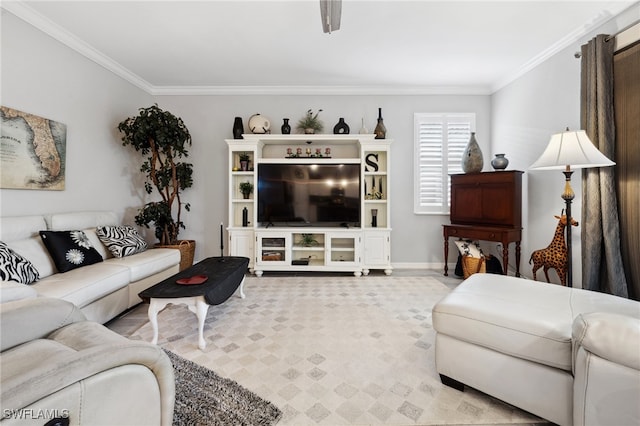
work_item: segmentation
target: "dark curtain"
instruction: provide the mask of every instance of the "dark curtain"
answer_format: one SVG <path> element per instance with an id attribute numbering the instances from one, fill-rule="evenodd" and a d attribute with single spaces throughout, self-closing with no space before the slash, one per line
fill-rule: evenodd
<path id="1" fill-rule="evenodd" d="M 620 236 L 614 167 L 608 167 L 583 169 L 582 182 L 582 231 L 581 235 L 582 251 L 582 269 L 583 289 L 605 292 L 624 297 L 628 297 L 627 285 L 623 267 L 620 246 Z M 611 159 L 615 158 L 615 133 L 613 91 L 613 61 L 614 43 L 606 41 L 607 35 L 599 35 L 582 47 L 581 92 L 581 125 L 594 144 L 606 156 Z"/>

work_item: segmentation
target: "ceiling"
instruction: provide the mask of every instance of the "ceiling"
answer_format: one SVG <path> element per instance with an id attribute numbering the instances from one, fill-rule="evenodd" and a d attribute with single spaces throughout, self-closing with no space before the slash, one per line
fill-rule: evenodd
<path id="1" fill-rule="evenodd" d="M 632 1 L 457 1 L 343 0 L 341 29 L 328 34 L 322 33 L 319 0 L 260 1 L 4 1 L 1 6 L 152 94 L 263 93 L 285 94 L 332 93 L 491 93 L 571 44 L 636 2 Z"/>

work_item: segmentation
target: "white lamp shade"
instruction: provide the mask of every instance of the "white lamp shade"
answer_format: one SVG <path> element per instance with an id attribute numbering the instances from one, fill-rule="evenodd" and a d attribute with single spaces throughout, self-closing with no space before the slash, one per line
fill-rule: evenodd
<path id="1" fill-rule="evenodd" d="M 546 170 L 565 169 L 568 165 L 573 169 L 612 166 L 616 164 L 610 160 L 595 147 L 583 129 L 576 131 L 568 131 L 552 135 L 549 143 L 547 147 L 540 157 L 530 166 L 529 170 Z"/>

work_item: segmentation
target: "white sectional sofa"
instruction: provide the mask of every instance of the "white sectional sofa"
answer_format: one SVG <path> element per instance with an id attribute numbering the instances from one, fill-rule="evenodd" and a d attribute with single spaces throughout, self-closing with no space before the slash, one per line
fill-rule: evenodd
<path id="1" fill-rule="evenodd" d="M 180 254 L 179 250 L 163 248 L 151 249 L 122 258 L 115 258 L 96 235 L 96 226 L 112 226 L 119 225 L 117 215 L 113 212 L 77 212 L 35 216 L 4 217 L 0 218 L 0 239 L 11 249 L 30 261 L 39 272 L 40 279 L 29 286 L 29 290 L 35 290 L 38 296 L 61 299 L 71 302 L 79 308 L 88 320 L 104 323 L 131 307 L 141 302 L 137 293 L 179 272 Z M 58 273 L 54 263 L 39 234 L 41 230 L 61 231 L 82 230 L 105 261 L 85 266 L 63 273 Z M 3 283 L 3 291 L 12 294 L 24 289 L 12 283 Z"/>
<path id="2" fill-rule="evenodd" d="M 467 385 L 560 425 L 640 425 L 640 302 L 601 293 L 495 274 L 473 274 L 433 307 L 433 324 L 436 331 L 436 368 L 444 383 L 460 389 Z"/>

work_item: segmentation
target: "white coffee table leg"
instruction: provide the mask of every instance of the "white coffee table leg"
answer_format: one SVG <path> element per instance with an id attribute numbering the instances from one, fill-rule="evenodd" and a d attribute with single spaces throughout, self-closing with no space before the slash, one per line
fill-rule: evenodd
<path id="1" fill-rule="evenodd" d="M 240 298 L 244 299 L 245 298 L 245 294 L 243 290 L 243 286 L 245 281 L 245 278 L 243 278 L 239 286 L 237 291 L 239 294 Z"/>
<path id="2" fill-rule="evenodd" d="M 209 306 L 204 299 L 205 298 L 201 296 L 196 298 L 196 314 L 198 321 L 198 326 L 199 340 L 198 347 L 203 351 L 206 347 L 206 342 L 203 336 L 203 331 L 205 320 L 207 316 Z"/>
<path id="3" fill-rule="evenodd" d="M 158 330 L 158 326 L 157 315 L 167 304 L 166 299 L 158 299 L 150 298 L 150 305 L 148 311 L 148 317 L 153 329 L 153 338 L 151 342 L 153 344 L 157 344 L 159 331 Z"/>

